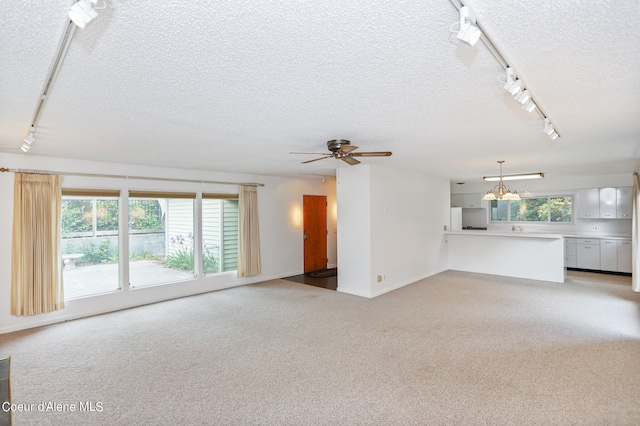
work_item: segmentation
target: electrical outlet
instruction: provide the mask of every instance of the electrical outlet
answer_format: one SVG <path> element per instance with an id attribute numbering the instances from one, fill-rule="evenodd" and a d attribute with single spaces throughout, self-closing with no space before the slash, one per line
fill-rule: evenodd
<path id="1" fill-rule="evenodd" d="M 597 231 L 598 229 L 598 227 L 597 226 L 593 226 L 592 229 L 593 231 Z"/>

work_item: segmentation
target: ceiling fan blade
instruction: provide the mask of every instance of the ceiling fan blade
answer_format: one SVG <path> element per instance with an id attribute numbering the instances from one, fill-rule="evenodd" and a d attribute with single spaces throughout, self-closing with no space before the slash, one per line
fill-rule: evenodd
<path id="1" fill-rule="evenodd" d="M 374 157 L 391 156 L 393 152 L 387 151 L 383 151 L 385 152 L 362 152 L 350 154 L 353 156 L 368 157 Z"/>
<path id="2" fill-rule="evenodd" d="M 361 162 L 354 158 L 353 158 L 350 156 L 346 156 L 339 159 L 351 165 L 355 165 L 360 163 Z"/>
<path id="3" fill-rule="evenodd" d="M 333 154 L 328 153 L 310 152 L 289 152 L 289 154 L 300 154 L 317 155 L 324 155 L 329 156 Z"/>
<path id="4" fill-rule="evenodd" d="M 338 151 L 342 153 L 349 153 L 359 148 L 358 146 L 350 145 L 342 145 Z"/>
<path id="5" fill-rule="evenodd" d="M 300 164 L 304 164 L 316 161 L 322 160 L 327 158 L 331 158 L 331 156 L 324 156 L 326 157 L 322 157 L 306 161 L 305 161 Z"/>

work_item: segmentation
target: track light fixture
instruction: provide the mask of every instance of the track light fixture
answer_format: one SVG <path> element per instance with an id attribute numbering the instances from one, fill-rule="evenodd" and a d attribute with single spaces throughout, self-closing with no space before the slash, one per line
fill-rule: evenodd
<path id="1" fill-rule="evenodd" d="M 545 118 L 543 132 L 549 136 L 552 140 L 555 140 L 558 136 L 557 132 L 555 130 L 553 125 L 548 118 Z"/>
<path id="2" fill-rule="evenodd" d="M 70 18 L 78 27 L 83 28 L 91 21 L 98 16 L 97 9 L 104 9 L 106 5 L 100 8 L 94 8 L 91 4 L 96 5 L 98 0 L 80 0 L 73 5 L 70 9 L 68 13 Z"/>
<path id="3" fill-rule="evenodd" d="M 534 100 L 529 99 L 528 101 L 524 103 L 522 107 L 525 111 L 530 112 L 534 111 L 535 110 L 537 106 L 533 101 Z"/>
<path id="4" fill-rule="evenodd" d="M 34 133 L 35 131 L 35 127 L 31 125 L 29 135 L 24 139 L 23 144 L 21 147 L 22 151 L 25 152 L 29 151 L 35 141 Z"/>
<path id="5" fill-rule="evenodd" d="M 510 61 L 506 59 L 494 42 L 477 20 L 475 16 L 469 8 L 463 4 L 461 0 L 450 0 L 459 12 L 460 22 L 460 29 L 457 35 L 457 38 L 473 46 L 481 36 L 486 47 L 499 63 L 506 70 L 506 78 L 502 76 L 499 79 L 503 85 L 504 89 L 510 93 L 522 106 L 525 111 L 530 112 L 536 111 L 541 118 L 547 120 L 547 116 L 539 104 L 539 99 L 536 98 L 536 103 L 532 99 L 532 95 L 524 86 L 524 82 L 515 74 L 515 70 Z M 557 130 L 552 126 L 549 133 L 546 132 L 547 126 L 545 123 L 545 132 L 554 140 L 559 137 Z M 454 26 L 458 23 L 456 22 L 450 26 L 449 30 L 455 32 Z"/>
<path id="6" fill-rule="evenodd" d="M 482 32 L 476 25 L 475 19 L 472 19 L 470 15 L 470 11 L 468 7 L 462 6 L 459 11 L 460 19 L 460 29 L 457 35 L 457 38 L 464 42 L 468 43 L 469 45 L 474 46 L 481 36 Z"/>
<path id="7" fill-rule="evenodd" d="M 522 85 L 521 81 L 517 79 L 511 67 L 506 67 L 506 81 L 504 85 L 504 89 L 508 91 L 511 95 L 516 96 L 522 89 Z"/>
<path id="8" fill-rule="evenodd" d="M 529 93 L 527 89 L 525 89 L 514 96 L 514 99 L 518 102 L 523 105 L 529 101 L 530 97 Z"/>

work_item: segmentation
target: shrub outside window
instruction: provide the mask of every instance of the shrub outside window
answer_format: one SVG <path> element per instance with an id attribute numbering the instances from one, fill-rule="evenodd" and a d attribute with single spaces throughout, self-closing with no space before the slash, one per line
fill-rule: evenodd
<path id="1" fill-rule="evenodd" d="M 525 198 L 519 201 L 513 200 L 495 200 L 491 201 L 491 221 L 498 222 L 530 222 L 553 223 L 571 223 L 572 219 L 572 196 L 561 196 L 559 197 L 547 197 Z"/>
<path id="2" fill-rule="evenodd" d="M 131 287 L 142 287 L 192 279 L 195 275 L 194 254 L 194 209 L 195 193 L 157 193 L 145 191 L 130 191 L 129 198 L 129 281 Z"/>
<path id="3" fill-rule="evenodd" d="M 119 257 L 119 221 L 119 191 L 111 191 L 64 189 L 61 208 L 61 248 L 63 267 L 62 271 L 63 275 L 65 298 L 69 299 L 120 290 L 118 265 Z"/>

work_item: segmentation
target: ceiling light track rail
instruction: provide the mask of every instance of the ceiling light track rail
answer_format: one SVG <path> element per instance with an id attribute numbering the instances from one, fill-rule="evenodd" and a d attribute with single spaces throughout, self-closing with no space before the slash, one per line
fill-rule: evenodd
<path id="1" fill-rule="evenodd" d="M 529 90 L 524 89 L 528 87 L 517 72 L 517 80 L 522 85 L 522 90 L 517 90 L 516 93 L 511 93 L 517 101 L 521 103 L 527 112 L 531 112 L 535 110 L 545 123 L 543 130 L 550 138 L 555 139 L 560 136 L 559 132 L 541 106 L 538 100 L 533 101 L 533 97 L 529 95 Z M 505 56 L 489 36 L 479 21 L 474 17 L 469 17 L 470 22 L 482 32 L 479 37 L 494 57 L 505 70 L 508 77 L 516 68 L 508 61 Z M 462 20 L 462 16 L 469 16 L 468 8 L 459 0 L 449 0 L 458 10 Z M 458 38 L 472 45 L 476 43 L 465 40 L 459 34 Z M 464 7 L 464 13 L 459 12 Z"/>
<path id="2" fill-rule="evenodd" d="M 58 47 L 53 64 L 47 77 L 44 88 L 40 94 L 37 106 L 29 129 L 28 136 L 24 139 L 24 143 L 21 147 L 22 151 L 26 153 L 30 150 L 35 140 L 35 134 L 45 103 L 48 98 L 53 85 L 66 56 L 67 52 L 76 29 L 76 27 L 70 19 L 66 27 L 63 37 Z"/>
<path id="3" fill-rule="evenodd" d="M 169 178 L 129 175 L 107 174 L 83 173 L 49 171 L 43 170 L 19 169 L 13 169 L 0 167 L 0 172 L 26 173 L 31 174 L 42 174 L 66 176 L 94 177 L 101 178 L 129 179 L 172 182 L 179 182 L 205 184 L 215 184 L 228 185 L 247 186 L 264 187 L 265 183 L 245 182 L 238 182 L 216 181 L 207 180 L 187 179 Z"/>

